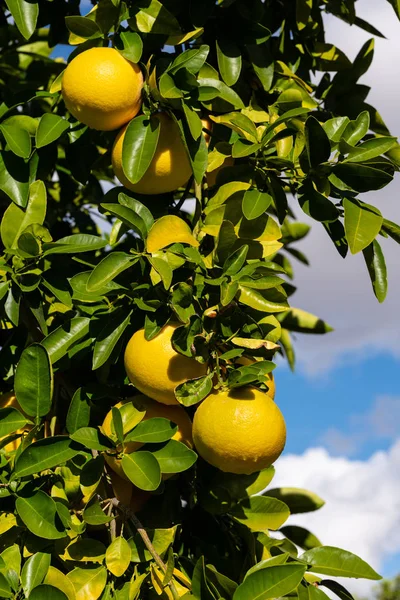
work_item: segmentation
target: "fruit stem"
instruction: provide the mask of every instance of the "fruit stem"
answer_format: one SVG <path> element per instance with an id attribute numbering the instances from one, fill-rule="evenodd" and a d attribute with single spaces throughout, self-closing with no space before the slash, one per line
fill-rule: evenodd
<path id="1" fill-rule="evenodd" d="M 167 567 L 160 556 L 155 549 L 148 535 L 146 530 L 140 521 L 135 514 L 130 510 L 125 507 L 123 507 L 130 520 L 131 520 L 144 543 L 156 563 L 165 575 Z M 172 580 L 168 583 L 174 600 L 179 600 L 179 595 L 175 585 Z M 122 507 L 118 500 L 115 497 L 112 501 L 112 504 L 117 507 L 122 508 Z"/>

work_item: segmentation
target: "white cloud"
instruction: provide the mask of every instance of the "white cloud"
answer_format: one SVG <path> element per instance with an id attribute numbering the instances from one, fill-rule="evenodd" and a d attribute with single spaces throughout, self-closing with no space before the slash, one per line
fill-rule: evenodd
<path id="1" fill-rule="evenodd" d="M 349 415 L 345 433 L 337 428 L 331 427 L 321 435 L 319 439 L 328 450 L 335 455 L 342 455 L 350 456 L 355 454 L 367 443 L 374 440 L 395 440 L 400 430 L 400 397 L 385 395 L 387 396 L 379 396 L 375 401 L 370 410 L 364 413 Z"/>
<path id="2" fill-rule="evenodd" d="M 274 487 L 285 486 L 305 488 L 318 494 L 326 501 L 325 506 L 313 513 L 294 515 L 289 522 L 307 527 L 320 538 L 323 544 L 339 547 L 355 553 L 365 560 L 379 572 L 386 560 L 400 551 L 400 441 L 399 439 L 388 452 L 378 452 L 365 461 L 359 461 L 332 457 L 325 449 L 319 448 L 308 449 L 303 455 L 285 455 L 278 461 L 276 477 L 273 482 Z M 376 583 L 364 580 L 343 579 L 342 583 L 352 592 L 369 598 Z"/>

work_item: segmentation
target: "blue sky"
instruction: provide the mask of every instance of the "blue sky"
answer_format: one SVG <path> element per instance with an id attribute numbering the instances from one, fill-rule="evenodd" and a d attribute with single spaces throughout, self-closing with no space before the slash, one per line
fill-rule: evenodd
<path id="1" fill-rule="evenodd" d="M 382 241 L 389 273 L 389 292 L 386 302 L 381 306 L 374 298 L 361 255 L 342 261 L 320 225 L 314 223 L 312 232 L 303 244 L 303 249 L 309 256 L 312 267 L 296 266 L 296 281 L 300 288 L 293 297 L 293 304 L 317 314 L 335 328 L 334 332 L 325 336 L 299 336 L 297 343 L 298 366 L 294 375 L 282 363 L 276 371 L 277 391 L 276 399 L 286 418 L 288 431 L 287 447 L 277 466 L 276 484 L 310 487 L 326 500 L 326 506 L 315 514 L 298 517 L 293 521 L 310 527 L 327 544 L 340 546 L 360 554 L 385 576 L 390 577 L 400 571 L 400 388 L 399 380 L 400 360 L 400 333 L 398 314 L 400 248 L 392 241 Z M 400 118 L 398 108 L 400 101 L 400 27 L 388 2 L 384 0 L 360 0 L 357 4 L 358 15 L 371 22 L 387 36 L 388 40 L 377 40 L 373 66 L 362 82 L 373 86 L 369 101 L 379 109 L 394 135 L 400 134 Z M 333 41 L 353 59 L 362 45 L 370 36 L 335 19 L 327 19 L 326 24 L 327 41 Z M 396 182 L 381 192 L 366 195 L 364 199 L 378 206 L 387 218 L 400 223 L 400 176 Z M 371 599 L 371 583 L 357 582 L 349 584 L 350 589 Z M 56 50 L 55 56 L 66 55 L 66 47 Z M 294 204 L 294 210 L 302 220 L 308 221 Z"/>

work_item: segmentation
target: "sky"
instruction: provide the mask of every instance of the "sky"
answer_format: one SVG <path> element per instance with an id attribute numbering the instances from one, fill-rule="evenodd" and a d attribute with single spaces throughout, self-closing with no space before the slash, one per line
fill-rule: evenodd
<path id="1" fill-rule="evenodd" d="M 400 332 L 398 314 L 400 247 L 392 240 L 379 239 L 385 254 L 389 278 L 389 291 L 386 301 L 381 306 L 374 297 L 362 255 L 340 257 L 320 224 L 312 222 L 311 234 L 298 246 L 309 256 L 311 267 L 296 264 L 296 281 L 300 287 L 292 299 L 293 305 L 317 314 L 335 328 L 334 332 L 321 336 L 296 336 L 297 367 L 294 374 L 282 363 L 276 371 L 277 391 L 276 400 L 285 416 L 288 433 L 286 450 L 276 464 L 275 486 L 304 487 L 317 493 L 327 502 L 318 512 L 291 517 L 291 522 L 308 527 L 327 545 L 337 546 L 357 553 L 385 577 L 391 577 L 400 572 L 400 388 L 398 375 L 400 367 Z M 370 22 L 386 35 L 387 39 L 377 39 L 373 65 L 360 82 L 373 87 L 367 100 L 380 111 L 393 135 L 400 135 L 400 25 L 389 3 L 384 0 L 357 0 L 357 14 Z M 337 44 L 352 60 L 371 35 L 331 17 L 326 20 L 326 39 Z M 400 175 L 397 180 L 384 190 L 364 195 L 363 200 L 376 205 L 386 218 L 400 223 Z M 359 598 L 372 598 L 375 584 L 361 580 L 342 581 Z M 311 222 L 294 203 L 293 210 L 304 222 Z"/>

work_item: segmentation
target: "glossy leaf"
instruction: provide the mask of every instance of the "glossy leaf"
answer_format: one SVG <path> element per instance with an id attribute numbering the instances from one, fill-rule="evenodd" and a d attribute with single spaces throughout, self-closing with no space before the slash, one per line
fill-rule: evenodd
<path id="1" fill-rule="evenodd" d="M 396 145 L 396 138 L 390 137 L 383 137 L 379 138 L 375 138 L 367 140 L 353 149 L 350 150 L 347 159 L 343 162 L 353 162 L 366 161 L 379 156 L 387 152 Z"/>
<path id="2" fill-rule="evenodd" d="M 3 243 L 6 248 L 16 248 L 19 238 L 25 229 L 30 225 L 36 223 L 43 224 L 46 213 L 46 189 L 44 183 L 38 180 L 30 186 L 28 203 L 24 211 L 15 204 L 11 203 L 6 210 L 3 216 L 1 224 L 1 236 Z"/>
<path id="3" fill-rule="evenodd" d="M 373 240 L 373 242 L 363 249 L 363 253 L 365 261 L 370 277 L 375 296 L 381 304 L 385 300 L 388 286 L 387 277 L 387 272 L 385 260 L 381 247 L 377 240 Z"/>
<path id="4" fill-rule="evenodd" d="M 240 49 L 235 43 L 225 38 L 221 38 L 216 41 L 216 45 L 218 65 L 223 81 L 229 86 L 233 86 L 239 78 L 242 65 L 242 59 Z"/>
<path id="5" fill-rule="evenodd" d="M 32 590 L 30 597 L 29 595 L 30 600 L 68 600 L 68 596 L 61 590 L 51 585 L 45 584 L 41 584 Z"/>
<path id="6" fill-rule="evenodd" d="M 70 438 L 75 441 L 90 449 L 97 450 L 106 450 L 112 447 L 112 445 L 105 436 L 101 434 L 97 428 L 91 427 L 81 427 L 71 434 Z"/>
<path id="7" fill-rule="evenodd" d="M 169 546 L 173 543 L 176 532 L 176 527 L 172 527 L 168 529 L 148 529 L 146 530 L 154 548 L 158 554 L 162 556 L 167 551 Z M 129 541 L 132 553 L 131 561 L 135 563 L 147 562 L 153 559 L 151 554 L 145 545 L 141 537 L 138 533 L 136 533 Z"/>
<path id="8" fill-rule="evenodd" d="M 178 473 L 187 470 L 196 462 L 197 458 L 196 453 L 181 442 L 172 439 L 165 444 L 160 448 L 152 451 L 152 455 L 157 459 L 161 472 L 162 473 Z"/>
<path id="9" fill-rule="evenodd" d="M 128 126 L 124 137 L 122 155 L 123 169 L 126 176 L 132 183 L 138 183 L 147 170 L 156 151 L 160 130 L 160 123 L 158 119 L 150 119 L 146 116 L 139 116 L 132 120 Z"/>
<path id="10" fill-rule="evenodd" d="M 378 234 L 383 223 L 383 218 L 379 210 L 375 207 L 371 205 L 362 203 L 358 200 L 345 198 L 343 201 L 344 211 L 345 211 L 344 224 L 346 235 L 350 250 L 354 254 L 366 248 L 375 238 Z"/>
<path id="11" fill-rule="evenodd" d="M 161 480 L 161 473 L 159 464 L 154 456 L 150 452 L 144 451 L 139 451 L 123 455 L 121 464 L 125 474 L 134 485 L 143 490 L 150 491 L 156 490 L 160 484 Z"/>
<path id="12" fill-rule="evenodd" d="M 44 580 L 44 583 L 52 586 L 58 589 L 64 593 L 68 600 L 76 600 L 76 596 L 74 588 L 72 584 L 68 578 L 60 571 L 56 567 L 50 566 L 47 572 L 47 574 Z"/>
<path id="13" fill-rule="evenodd" d="M 66 426 L 69 433 L 72 434 L 80 428 L 87 427 L 90 421 L 90 406 L 86 395 L 82 388 L 78 388 L 74 394 L 69 407 L 66 419 Z"/>
<path id="14" fill-rule="evenodd" d="M 278 499 L 261 496 L 254 496 L 237 503 L 239 504 L 230 511 L 233 517 L 253 531 L 263 531 L 267 529 L 275 530 L 280 528 L 288 518 L 290 514 L 288 506 L 283 502 Z"/>
<path id="15" fill-rule="evenodd" d="M 256 189 L 246 191 L 243 197 L 242 206 L 243 213 L 247 220 L 251 220 L 255 219 L 264 214 L 270 205 L 273 199 L 271 195 L 265 192 L 261 192 Z"/>
<path id="16" fill-rule="evenodd" d="M 5 436 L 18 430 L 24 427 L 28 422 L 26 418 L 22 415 L 20 411 L 15 408 L 11 407 L 8 407 L 0 409 L 0 439 Z"/>
<path id="17" fill-rule="evenodd" d="M 357 163 L 339 163 L 334 167 L 333 172 L 339 179 L 352 189 L 359 192 L 366 192 L 380 189 L 386 186 L 393 178 L 392 174 L 377 168 Z"/>
<path id="18" fill-rule="evenodd" d="M 175 390 L 175 395 L 181 405 L 188 407 L 197 404 L 205 398 L 211 391 L 213 387 L 213 373 L 200 378 L 189 380 L 177 386 Z"/>
<path id="19" fill-rule="evenodd" d="M 78 234 L 74 234 L 60 239 L 56 242 L 43 244 L 44 255 L 63 254 L 74 254 L 82 252 L 88 252 L 98 250 L 106 246 L 107 244 L 106 240 L 94 235 L 83 233 Z"/>
<path id="20" fill-rule="evenodd" d="M 50 113 L 45 113 L 41 118 L 36 133 L 36 144 L 37 148 L 43 147 L 57 140 L 63 133 L 69 129 L 70 125 L 68 121 L 57 115 Z"/>
<path id="21" fill-rule="evenodd" d="M 37 2 L 33 2 L 26 0 L 6 0 L 6 4 L 12 15 L 16 25 L 23 36 L 26 40 L 30 38 L 35 30 L 39 11 L 39 7 Z"/>
<path id="22" fill-rule="evenodd" d="M 106 255 L 94 269 L 91 274 L 87 282 L 87 288 L 88 292 L 94 292 L 100 289 L 119 274 L 131 266 L 135 259 L 132 255 L 126 254 L 122 252 L 113 252 Z"/>
<path id="23" fill-rule="evenodd" d="M 318 317 L 301 309 L 292 307 L 288 312 L 278 315 L 278 319 L 283 327 L 291 331 L 302 333 L 322 334 L 327 333 L 333 330 L 327 323 Z"/>
<path id="24" fill-rule="evenodd" d="M 298 546 L 306 550 L 308 550 L 322 545 L 318 538 L 308 530 L 302 527 L 294 525 L 287 525 L 279 530 L 291 541 Z"/>
<path id="25" fill-rule="evenodd" d="M 305 571 L 305 566 L 298 563 L 278 565 L 259 570 L 249 575 L 241 585 L 237 589 L 232 600 L 264 600 L 284 596 L 296 588 L 302 579 Z"/>
<path id="26" fill-rule="evenodd" d="M 3 134 L 6 141 L 10 148 L 13 153 L 22 158 L 29 158 L 31 151 L 31 139 L 29 134 L 27 130 L 23 129 L 22 127 L 18 127 L 12 124 L 4 123 L 0 125 L 0 129 Z"/>
<path id="27" fill-rule="evenodd" d="M 322 126 L 315 117 L 312 116 L 307 119 L 305 128 L 306 144 L 310 167 L 315 167 L 329 159 L 331 152 L 329 139 Z"/>
<path id="28" fill-rule="evenodd" d="M 158 443 L 167 441 L 173 437 L 177 431 L 177 426 L 171 421 L 166 418 L 154 417 L 155 418 L 148 419 L 137 424 L 135 428 L 126 436 L 124 441 L 128 442 L 132 441 L 146 443 Z"/>
<path id="29" fill-rule="evenodd" d="M 92 500 L 85 508 L 83 512 L 83 519 L 86 523 L 90 525 L 97 526 L 103 525 L 110 522 L 114 517 L 105 514 L 100 505 L 96 500 Z"/>
<path id="30" fill-rule="evenodd" d="M 33 495 L 29 497 L 18 497 L 16 501 L 16 509 L 19 516 L 30 532 L 39 537 L 52 540 L 65 537 L 66 533 L 57 514 L 56 504 L 52 498 L 42 491 L 38 491 Z"/>
<path id="31" fill-rule="evenodd" d="M 105 558 L 107 568 L 115 577 L 121 577 L 125 572 L 129 566 L 131 559 L 131 548 L 127 541 L 122 536 L 121 535 L 113 540 L 109 547 L 107 548 Z"/>
<path id="32" fill-rule="evenodd" d="M 298 488 L 277 488 L 266 491 L 265 496 L 276 498 L 284 502 L 289 507 L 291 514 L 295 514 L 314 511 L 322 507 L 325 503 L 321 498 L 314 493 Z"/>
<path id="33" fill-rule="evenodd" d="M 141 37 L 135 32 L 131 32 L 127 31 L 120 34 L 120 39 L 122 47 L 118 44 L 117 47 L 118 51 L 128 60 L 134 63 L 138 63 L 141 57 L 143 49 L 143 43 Z"/>
<path id="34" fill-rule="evenodd" d="M 43 340 L 42 344 L 46 349 L 50 357 L 52 365 L 66 355 L 69 349 L 76 343 L 84 338 L 87 334 L 89 330 L 90 319 L 86 317 L 74 317 L 74 318 L 66 322 L 53 331 Z"/>
<path id="35" fill-rule="evenodd" d="M 76 595 L 76 600 L 98 600 L 100 597 L 105 587 L 107 579 L 107 570 L 102 566 L 95 568 L 75 568 L 67 574 L 68 579 L 70 580 L 74 587 Z"/>
<path id="36" fill-rule="evenodd" d="M 13 597 L 13 593 L 9 584 L 5 576 L 0 572 L 0 597 L 3 598 L 11 598 Z"/>
<path id="37" fill-rule="evenodd" d="M 47 415 L 50 410 L 52 404 L 53 388 L 53 374 L 49 356 L 45 347 L 35 343 L 25 349 L 22 354 L 18 363 L 15 375 L 15 391 L 19 404 L 27 415 L 34 417 L 41 417 Z"/>
<path id="38" fill-rule="evenodd" d="M 125 316 L 125 313 L 119 312 L 121 313 L 111 315 L 109 321 L 97 337 L 94 348 L 93 359 L 93 368 L 94 370 L 99 368 L 108 360 L 130 322 L 132 312 Z"/>
<path id="39" fill-rule="evenodd" d="M 27 447 L 18 458 L 15 466 L 14 475 L 19 478 L 34 474 L 54 467 L 64 463 L 75 456 L 81 451 L 82 447 L 75 443 L 66 436 L 61 435 L 40 440 Z"/>
<path id="40" fill-rule="evenodd" d="M 25 562 L 21 575 L 21 585 L 27 598 L 33 589 L 34 588 L 42 583 L 49 569 L 51 560 L 51 554 L 49 553 L 38 552 L 33 555 Z"/>
<path id="41" fill-rule="evenodd" d="M 317 573 L 325 574 L 331 576 L 352 577 L 376 580 L 381 579 L 381 576 L 372 569 L 367 563 L 357 556 L 348 551 L 333 547 L 327 546 L 321 546 L 308 551 L 301 555 L 301 560 L 307 562 L 311 571 Z"/>

